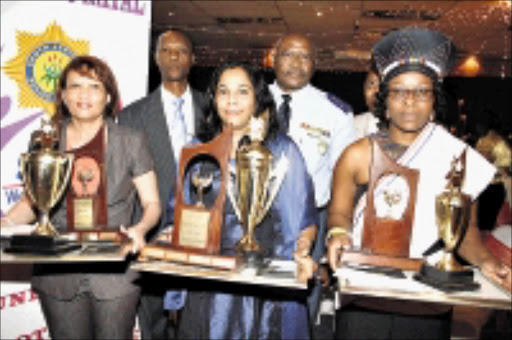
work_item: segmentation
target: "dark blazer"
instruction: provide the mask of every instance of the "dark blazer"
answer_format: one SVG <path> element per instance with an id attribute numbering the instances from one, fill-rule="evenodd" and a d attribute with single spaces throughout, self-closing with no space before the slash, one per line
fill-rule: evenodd
<path id="1" fill-rule="evenodd" d="M 154 161 L 158 184 L 160 201 L 162 206 L 162 214 L 158 225 L 148 233 L 147 238 L 150 240 L 161 230 L 165 227 L 168 220 L 167 205 L 171 192 L 174 192 L 176 177 L 176 166 L 174 158 L 173 148 L 166 119 L 161 97 L 161 86 L 147 96 L 129 105 L 118 114 L 118 124 L 128 126 L 142 132 L 146 135 L 152 157 Z M 199 125 L 201 119 L 203 115 L 204 106 L 203 97 L 201 93 L 191 88 L 193 104 L 196 130 Z M 142 216 L 142 210 L 139 204 L 137 204 L 134 219 L 136 222 Z"/>

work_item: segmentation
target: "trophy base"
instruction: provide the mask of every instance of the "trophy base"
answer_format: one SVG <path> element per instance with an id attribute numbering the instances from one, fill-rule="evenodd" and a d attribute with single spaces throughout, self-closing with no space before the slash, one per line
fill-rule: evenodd
<path id="1" fill-rule="evenodd" d="M 56 238 L 52 236 L 40 235 L 13 235 L 10 239 L 9 245 L 3 250 L 7 253 L 35 254 L 42 255 L 56 255 L 82 248 L 80 244 L 75 242 Z"/>
<path id="2" fill-rule="evenodd" d="M 248 275 L 260 275 L 262 271 L 266 266 L 266 262 L 263 255 L 262 251 L 240 251 L 238 254 L 240 264 L 238 269 L 241 274 Z"/>
<path id="3" fill-rule="evenodd" d="M 140 252 L 139 261 L 154 260 L 160 260 L 188 265 L 194 265 L 204 267 L 210 267 L 225 270 L 234 270 L 237 266 L 237 259 L 232 256 L 216 255 L 200 253 L 195 253 L 191 251 L 177 249 L 165 244 L 160 245 L 158 244 L 146 245 Z"/>
<path id="4" fill-rule="evenodd" d="M 473 291 L 480 288 L 480 284 L 473 280 L 474 274 L 471 269 L 467 269 L 456 271 L 445 271 L 430 265 L 423 265 L 418 273 L 413 276 L 416 280 L 435 288 L 445 292 L 466 291 Z"/>

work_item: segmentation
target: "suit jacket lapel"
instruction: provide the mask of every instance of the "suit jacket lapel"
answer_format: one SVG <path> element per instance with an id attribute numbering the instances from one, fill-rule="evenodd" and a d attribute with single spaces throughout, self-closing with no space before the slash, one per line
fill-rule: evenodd
<path id="1" fill-rule="evenodd" d="M 193 104 L 194 115 L 195 135 L 197 136 L 198 129 L 201 123 L 201 121 L 203 117 L 203 109 L 204 101 L 201 93 L 193 89 L 191 89 Z"/>
<path id="2" fill-rule="evenodd" d="M 162 176 L 174 176 L 175 168 L 175 164 L 171 140 L 163 106 L 161 97 L 160 88 L 151 94 L 149 109 L 144 121 L 146 134 L 150 145 L 152 146 L 154 155 L 154 161 L 160 171 L 166 172 L 158 175 Z"/>

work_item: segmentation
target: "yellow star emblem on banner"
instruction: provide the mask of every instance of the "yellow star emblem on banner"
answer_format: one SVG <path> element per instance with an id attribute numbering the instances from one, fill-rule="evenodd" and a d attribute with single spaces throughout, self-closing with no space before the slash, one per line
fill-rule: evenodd
<path id="1" fill-rule="evenodd" d="M 19 106 L 29 108 L 42 108 L 51 117 L 55 112 L 56 90 L 58 81 L 62 71 L 72 58 L 78 55 L 85 55 L 89 53 L 89 42 L 84 40 L 71 40 L 58 24 L 52 22 L 41 35 L 18 31 L 16 38 L 19 51 L 18 55 L 7 62 L 3 68 L 5 74 L 17 82 L 19 89 Z"/>

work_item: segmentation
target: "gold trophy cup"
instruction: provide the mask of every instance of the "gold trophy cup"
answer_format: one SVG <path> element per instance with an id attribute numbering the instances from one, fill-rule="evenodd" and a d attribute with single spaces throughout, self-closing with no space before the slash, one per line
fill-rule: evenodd
<path id="1" fill-rule="evenodd" d="M 28 196 L 40 212 L 35 232 L 36 235 L 56 236 L 58 234 L 54 226 L 50 223 L 49 216 L 49 211 L 61 197 L 69 180 L 71 172 L 73 159 L 73 155 L 64 153 L 57 151 L 58 139 L 57 134 L 55 129 L 48 120 L 43 119 L 41 129 L 33 133 L 31 137 L 30 146 L 31 151 L 21 155 L 21 172 L 26 192 Z"/>
<path id="2" fill-rule="evenodd" d="M 255 237 L 255 229 L 266 215 L 278 191 L 288 167 L 288 161 L 284 156 L 278 161 L 274 169 L 272 169 L 272 153 L 261 144 L 265 136 L 268 116 L 268 111 L 259 117 L 251 119 L 250 143 L 239 146 L 236 155 L 236 162 L 235 183 L 228 181 L 228 194 L 238 218 L 241 222 L 244 233 L 237 246 L 237 252 L 242 258 L 242 263 L 245 268 L 259 270 L 263 267 L 263 257 L 260 246 Z"/>
<path id="3" fill-rule="evenodd" d="M 444 244 L 442 259 L 436 264 L 436 268 L 447 272 L 460 271 L 464 269 L 457 261 L 454 254 L 466 232 L 469 220 L 470 208 L 470 197 L 460 192 L 459 188 L 452 187 L 436 197 L 436 223 L 439 229 L 440 238 L 443 240 Z"/>
<path id="4" fill-rule="evenodd" d="M 448 175 L 448 183 L 444 191 L 436 197 L 435 205 L 436 217 L 436 221 L 439 231 L 439 235 L 444 244 L 442 259 L 433 266 L 425 264 L 422 266 L 418 280 L 445 291 L 468 290 L 473 290 L 478 288 L 479 284 L 473 281 L 473 270 L 463 266 L 456 259 L 455 254 L 466 233 L 469 222 L 471 202 L 471 197 L 465 194 L 461 191 L 465 173 L 465 163 L 466 151 L 464 151 L 460 157 L 453 160 L 450 171 Z"/>
<path id="5" fill-rule="evenodd" d="M 26 194 L 39 211 L 39 216 L 35 231 L 29 235 L 16 234 L 11 237 L 9 246 L 4 251 L 12 253 L 28 253 L 48 255 L 52 255 L 80 248 L 80 244 L 75 242 L 59 238 L 56 228 L 50 223 L 49 214 L 51 208 L 55 205 L 62 195 L 70 178 L 73 160 L 73 155 L 64 153 L 58 151 L 58 136 L 55 128 L 48 119 L 43 118 L 41 128 L 32 133 L 29 148 L 29 152 L 21 155 L 20 166 Z"/>

